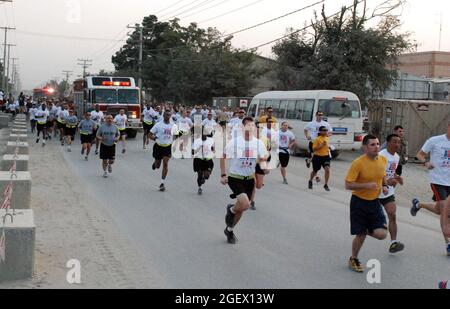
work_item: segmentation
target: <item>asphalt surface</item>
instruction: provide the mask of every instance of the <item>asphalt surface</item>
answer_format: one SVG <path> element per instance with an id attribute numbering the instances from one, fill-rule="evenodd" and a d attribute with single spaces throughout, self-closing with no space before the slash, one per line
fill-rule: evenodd
<path id="1" fill-rule="evenodd" d="M 152 147 L 148 150 L 142 150 L 142 140 L 128 141 L 128 152 L 124 155 L 120 153 L 121 147 L 117 147 L 117 159 L 112 175 L 107 179 L 102 178 L 101 161 L 92 155 L 87 163 L 81 155 L 78 138 L 70 153 L 64 151 L 64 157 L 73 174 L 73 181 L 83 182 L 96 199 L 93 205 L 107 211 L 114 220 L 118 230 L 131 241 L 144 258 L 148 258 L 163 277 L 160 283 L 160 288 L 237 288 L 274 289 L 295 288 L 436 288 L 439 281 L 450 280 L 450 258 L 446 256 L 438 219 L 427 214 L 420 214 L 415 218 L 411 218 L 408 207 L 398 209 L 400 240 L 406 244 L 406 250 L 396 255 L 388 254 L 389 240 L 381 241 L 368 238 L 359 258 L 364 263 L 374 258 L 381 262 L 381 284 L 372 285 L 367 282 L 365 274 L 352 273 L 346 265 L 351 253 L 351 242 L 349 216 L 349 201 L 352 194 L 343 190 L 344 174 L 349 165 L 349 158 L 335 161 L 331 192 L 327 193 L 320 186 L 311 191 L 307 190 L 306 168 L 302 158 L 293 158 L 288 171 L 289 185 L 282 185 L 279 171 L 273 171 L 266 178 L 266 186 L 257 193 L 257 211 L 247 211 L 235 231 L 239 241 L 235 246 L 227 244 L 223 231 L 225 227 L 224 218 L 226 205 L 231 202 L 229 188 L 219 183 L 220 173 L 218 160 L 212 178 L 206 183 L 202 197 L 197 195 L 196 177 L 192 169 L 192 160 L 171 160 L 169 174 L 166 183 L 167 191 L 163 193 L 158 191 L 162 171 L 152 171 Z"/>

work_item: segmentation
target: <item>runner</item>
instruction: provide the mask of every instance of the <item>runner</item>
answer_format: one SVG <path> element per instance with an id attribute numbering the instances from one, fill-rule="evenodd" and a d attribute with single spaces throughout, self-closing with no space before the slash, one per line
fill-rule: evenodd
<path id="1" fill-rule="evenodd" d="M 112 115 L 107 115 L 105 118 L 106 122 L 98 129 L 96 138 L 98 139 L 101 144 L 100 147 L 100 158 L 102 161 L 102 167 L 104 172 L 103 177 L 106 178 L 108 177 L 108 172 L 112 174 L 112 165 L 114 164 L 116 152 L 116 144 L 119 140 L 120 136 L 120 133 L 117 127 L 113 123 L 113 119 Z"/>
<path id="2" fill-rule="evenodd" d="M 104 122 L 104 114 L 100 109 L 100 105 L 96 103 L 95 108 L 92 112 L 91 110 L 91 118 L 96 124 L 96 126 L 93 133 L 93 140 L 95 140 L 96 147 L 95 151 L 95 155 L 98 155 L 99 144 L 99 140 L 95 138 L 98 129 Z"/>
<path id="3" fill-rule="evenodd" d="M 63 105 L 62 104 L 61 109 L 58 113 L 57 124 L 57 128 L 60 134 L 60 138 L 61 146 L 64 146 L 64 140 L 65 132 L 64 132 L 66 124 L 65 120 L 68 116 L 69 117 L 68 107 L 67 105 Z"/>
<path id="4" fill-rule="evenodd" d="M 179 141 L 179 149 L 182 155 L 180 159 L 185 159 L 184 154 L 186 149 L 189 144 L 190 138 L 190 134 L 192 127 L 193 129 L 193 124 L 192 120 L 188 117 L 187 112 L 185 109 L 182 113 L 182 117 L 178 119 L 177 126 L 178 124 L 179 136 L 180 140 Z"/>
<path id="5" fill-rule="evenodd" d="M 369 235 L 379 240 L 384 240 L 387 235 L 387 222 L 378 198 L 382 189 L 385 194 L 388 194 L 388 187 L 385 179 L 387 162 L 386 158 L 378 156 L 380 145 L 378 138 L 372 135 L 367 135 L 363 141 L 364 155 L 353 161 L 346 178 L 345 185 L 347 190 L 353 190 L 350 207 L 351 231 L 351 235 L 355 236 L 352 247 L 352 255 L 349 261 L 349 268 L 356 272 L 361 273 L 365 271 L 358 258 L 359 253 L 368 234 Z"/>
<path id="6" fill-rule="evenodd" d="M 308 184 L 308 188 L 312 190 L 313 188 L 313 180 L 323 166 L 325 173 L 325 182 L 324 189 L 329 192 L 330 190 L 328 185 L 330 176 L 331 163 L 330 152 L 330 141 L 328 135 L 328 130 L 326 126 L 319 127 L 319 136 L 314 140 L 312 149 L 314 150 L 314 155 L 312 160 L 313 166 L 313 170 L 310 177 Z"/>
<path id="7" fill-rule="evenodd" d="M 37 110 L 36 104 L 33 103 L 33 104 L 30 110 L 29 109 L 30 121 L 31 133 L 35 133 L 34 132 L 36 128 L 37 121 L 35 117 L 35 114 Z"/>
<path id="8" fill-rule="evenodd" d="M 146 149 L 148 144 L 149 144 L 149 140 L 148 136 L 150 131 L 154 125 L 154 118 L 156 118 L 159 116 L 156 111 L 152 108 L 149 102 L 148 101 L 145 108 L 144 108 L 142 117 L 143 127 L 144 132 L 143 139 L 143 147 L 144 151 Z"/>
<path id="9" fill-rule="evenodd" d="M 172 115 L 170 110 L 166 110 L 164 113 L 162 122 L 158 122 L 150 131 L 150 139 L 156 142 L 153 149 L 153 156 L 155 160 L 152 166 L 153 171 L 161 167 L 161 162 L 163 163 L 162 178 L 161 183 L 159 189 L 163 193 L 166 189 L 165 184 L 166 178 L 168 174 L 168 167 L 169 161 L 172 156 L 172 150 L 173 136 L 178 134 L 177 126 L 171 122 L 171 117 Z"/>
<path id="10" fill-rule="evenodd" d="M 401 147 L 401 140 L 399 136 L 395 134 L 387 136 L 387 148 L 381 151 L 379 155 L 385 158 L 388 162 L 387 169 L 386 168 L 387 181 L 389 185 L 389 190 L 388 194 L 381 193 L 379 197 L 380 201 L 387 213 L 389 221 L 388 227 L 391 238 L 391 244 L 389 250 L 390 253 L 396 253 L 404 250 L 404 244 L 403 244 L 397 240 L 398 229 L 396 219 L 396 209 L 395 188 L 397 184 L 403 185 L 403 179 L 398 175 L 396 173 L 397 168 L 400 161 L 400 157 L 397 152 Z"/>
<path id="11" fill-rule="evenodd" d="M 323 119 L 324 115 L 322 111 L 317 111 L 315 120 L 307 124 L 304 130 L 304 133 L 306 137 L 309 142 L 309 152 L 308 157 L 309 158 L 305 159 L 307 168 L 309 169 L 311 165 L 312 160 L 312 156 L 314 152 L 312 146 L 313 148 L 313 142 L 318 136 L 320 127 L 324 126 L 327 128 L 328 132 L 328 136 L 331 136 L 332 129 L 328 122 L 324 121 Z"/>
<path id="12" fill-rule="evenodd" d="M 69 152 L 73 151 L 71 149 L 71 145 L 75 138 L 75 136 L 78 124 L 78 119 L 76 115 L 75 117 L 75 113 L 73 109 L 69 111 L 69 116 L 65 118 L 65 123 L 64 136 L 66 141 L 67 147 L 67 151 Z"/>
<path id="13" fill-rule="evenodd" d="M 217 122 L 213 119 L 213 115 L 212 111 L 209 111 L 207 115 L 207 118 L 203 120 L 202 125 L 206 130 L 207 132 L 211 132 L 212 136 L 214 136 L 217 124 Z"/>
<path id="14" fill-rule="evenodd" d="M 80 122 L 79 127 L 81 142 L 82 146 L 81 155 L 84 155 L 86 152 L 85 159 L 87 162 L 90 153 L 93 140 L 95 135 L 94 134 L 97 130 L 97 126 L 96 122 L 91 119 L 91 112 L 86 112 L 85 115 L 84 119 Z"/>
<path id="15" fill-rule="evenodd" d="M 231 204 L 227 206 L 227 213 L 225 218 L 226 226 L 224 232 L 227 238 L 228 243 L 235 244 L 237 240 L 234 234 L 234 229 L 240 220 L 244 212 L 250 208 L 250 203 L 255 185 L 254 173 L 257 160 L 260 160 L 261 168 L 266 170 L 268 154 L 264 143 L 255 137 L 256 125 L 251 117 L 247 117 L 243 119 L 244 132 L 231 140 L 226 147 L 226 152 L 220 161 L 221 175 L 221 183 L 224 185 L 228 184 L 237 200 L 235 204 Z M 230 161 L 229 174 L 226 173 L 226 161 L 227 157 Z"/>
<path id="16" fill-rule="evenodd" d="M 397 168 L 396 173 L 397 175 L 402 176 L 403 168 L 404 165 L 407 164 L 409 158 L 408 157 L 409 152 L 408 143 L 407 139 L 405 137 L 404 128 L 399 125 L 394 128 L 393 134 L 398 135 L 401 140 L 401 144 L 400 148 L 397 152 L 400 158 L 400 161 Z M 383 150 L 387 148 L 387 142 L 386 142 L 381 146 L 381 150 Z"/>
<path id="17" fill-rule="evenodd" d="M 272 119 L 273 123 L 278 123 L 277 119 L 273 116 L 274 111 L 272 107 L 268 107 L 265 112 L 264 115 L 261 116 L 258 121 L 259 124 L 263 124 L 267 123 L 267 119 Z"/>
<path id="18" fill-rule="evenodd" d="M 289 130 L 289 126 L 288 122 L 283 122 L 282 127 L 279 133 L 279 148 L 278 150 L 279 160 L 281 167 L 281 174 L 283 178 L 283 184 L 288 185 L 286 167 L 287 169 L 290 159 L 290 154 L 289 150 L 293 148 L 296 142 L 295 135 Z"/>
<path id="19" fill-rule="evenodd" d="M 413 205 L 411 209 L 411 214 L 415 217 L 420 209 L 426 209 L 440 216 L 441 227 L 446 244 L 447 255 L 450 256 L 450 236 L 449 232 L 450 228 L 450 123 L 449 121 L 446 134 L 429 138 L 421 150 L 416 156 L 420 161 L 424 162 L 425 167 L 429 170 L 429 178 L 434 195 L 433 200 L 437 203 L 421 203 L 417 198 L 413 199 Z M 430 157 L 430 161 L 426 162 L 426 158 L 429 153 Z"/>
<path id="20" fill-rule="evenodd" d="M 202 128 L 202 136 L 194 140 L 193 148 L 194 154 L 194 159 L 193 164 L 194 172 L 198 173 L 197 181 L 198 187 L 198 194 L 202 195 L 203 191 L 202 186 L 210 177 L 212 173 L 214 166 L 214 162 L 213 160 L 215 151 L 214 140 L 212 137 L 212 132 L 205 128 Z"/>
<path id="21" fill-rule="evenodd" d="M 42 146 L 44 147 L 46 143 L 47 137 L 47 121 L 49 114 L 48 110 L 46 108 L 45 102 L 43 102 L 40 108 L 35 113 L 35 118 L 37 121 L 37 138 L 36 143 L 39 143 L 40 139 L 40 133 L 42 132 L 43 143 Z"/>
<path id="22" fill-rule="evenodd" d="M 120 138 L 122 142 L 122 154 L 126 154 L 126 142 L 125 142 L 127 134 L 126 133 L 126 126 L 128 122 L 128 118 L 125 114 L 125 109 L 120 109 L 119 114 L 115 116 L 114 121 L 114 122 L 118 128 L 120 133 Z"/>

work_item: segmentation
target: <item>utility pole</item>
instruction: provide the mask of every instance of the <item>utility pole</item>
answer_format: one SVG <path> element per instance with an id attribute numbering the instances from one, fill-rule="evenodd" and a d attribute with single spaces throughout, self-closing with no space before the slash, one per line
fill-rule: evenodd
<path id="1" fill-rule="evenodd" d="M 87 77 L 86 76 L 86 69 L 91 66 L 92 66 L 92 60 L 88 59 L 78 59 L 79 62 L 78 65 L 82 66 L 83 70 L 83 78 Z"/>
<path id="2" fill-rule="evenodd" d="M 12 87 L 11 91 L 14 93 L 15 87 L 15 80 L 14 82 L 15 74 L 15 67 L 17 66 L 15 62 L 20 58 L 10 58 L 10 61 L 12 61 L 11 79 L 11 83 Z M 8 74 L 10 70 L 9 64 L 8 65 Z"/>
<path id="3" fill-rule="evenodd" d="M 73 71 L 66 71 L 66 70 L 62 72 L 66 77 L 65 93 L 66 92 L 67 92 L 69 85 L 69 78 L 73 73 Z"/>
<path id="4" fill-rule="evenodd" d="M 10 62 L 10 51 L 11 47 L 17 46 L 14 44 L 6 44 L 7 48 L 7 62 L 6 75 L 5 86 L 6 84 L 5 90 L 6 88 L 6 92 L 9 92 L 9 80 Z"/>
<path id="5" fill-rule="evenodd" d="M 139 24 L 134 25 L 136 26 L 127 26 L 127 28 L 132 29 L 139 31 L 139 50 L 138 69 L 138 86 L 141 92 L 142 90 L 142 72 L 143 52 L 143 27 Z"/>
<path id="6" fill-rule="evenodd" d="M 2 80 L 2 88 L 5 89 L 5 82 L 6 64 L 7 62 L 6 57 L 7 39 L 7 35 L 9 30 L 15 30 L 15 28 L 7 27 L 0 27 L 1 30 L 2 28 L 5 32 L 4 41 L 4 48 L 3 59 Z M 1 1 L 4 2 L 12 2 L 10 1 Z"/>

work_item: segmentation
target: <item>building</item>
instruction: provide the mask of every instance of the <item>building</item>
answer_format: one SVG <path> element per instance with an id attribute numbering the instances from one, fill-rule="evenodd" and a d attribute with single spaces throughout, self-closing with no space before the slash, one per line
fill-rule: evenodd
<path id="1" fill-rule="evenodd" d="M 398 69 L 402 72 L 410 74 L 415 76 L 419 76 L 429 78 L 450 78 L 450 52 L 430 51 L 428 52 L 421 52 L 405 54 L 399 57 L 399 65 Z"/>

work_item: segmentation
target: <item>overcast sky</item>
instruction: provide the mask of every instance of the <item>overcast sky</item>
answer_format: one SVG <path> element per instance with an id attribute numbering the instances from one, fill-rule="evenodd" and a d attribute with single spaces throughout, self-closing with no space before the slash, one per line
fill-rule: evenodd
<path id="1" fill-rule="evenodd" d="M 77 64 L 77 58 L 93 59 L 93 65 L 88 71 L 95 73 L 101 69 L 112 70 L 111 57 L 122 45 L 121 39 L 125 39 L 127 32 L 126 25 L 142 21 L 143 17 L 156 13 L 161 21 L 178 15 L 183 25 L 198 21 L 200 27 L 215 27 L 226 34 L 282 15 L 320 1 L 320 0 L 194 0 L 70 0 L 13 0 L 13 3 L 0 3 L 0 26 L 16 27 L 16 31 L 11 32 L 7 43 L 18 44 L 12 50 L 12 57 L 19 58 L 20 73 L 23 89 L 31 89 L 42 84 L 49 79 L 57 78 L 61 80 L 63 70 L 75 71 L 71 79 L 81 74 L 82 70 Z M 442 15 L 442 41 L 441 50 L 450 51 L 450 25 L 448 21 L 450 12 L 450 0 L 408 0 L 401 17 L 404 24 L 401 31 L 414 33 L 412 38 L 418 42 L 418 51 L 438 50 L 440 21 Z M 257 28 L 236 35 L 233 41 L 235 47 L 253 47 L 280 37 L 284 35 L 288 27 L 299 28 L 311 19 L 314 9 L 320 9 L 320 5 L 311 8 Z M 327 15 L 334 14 L 341 6 L 351 4 L 353 0 L 325 0 Z M 258 50 L 263 56 L 270 56 L 270 45 Z M 369 6 L 373 8 L 384 0 L 368 0 Z M 2 43 L 4 34 L 0 32 L 0 39 Z M 217 17 L 229 12 L 227 16 Z M 3 58 L 3 49 L 0 54 Z"/>

